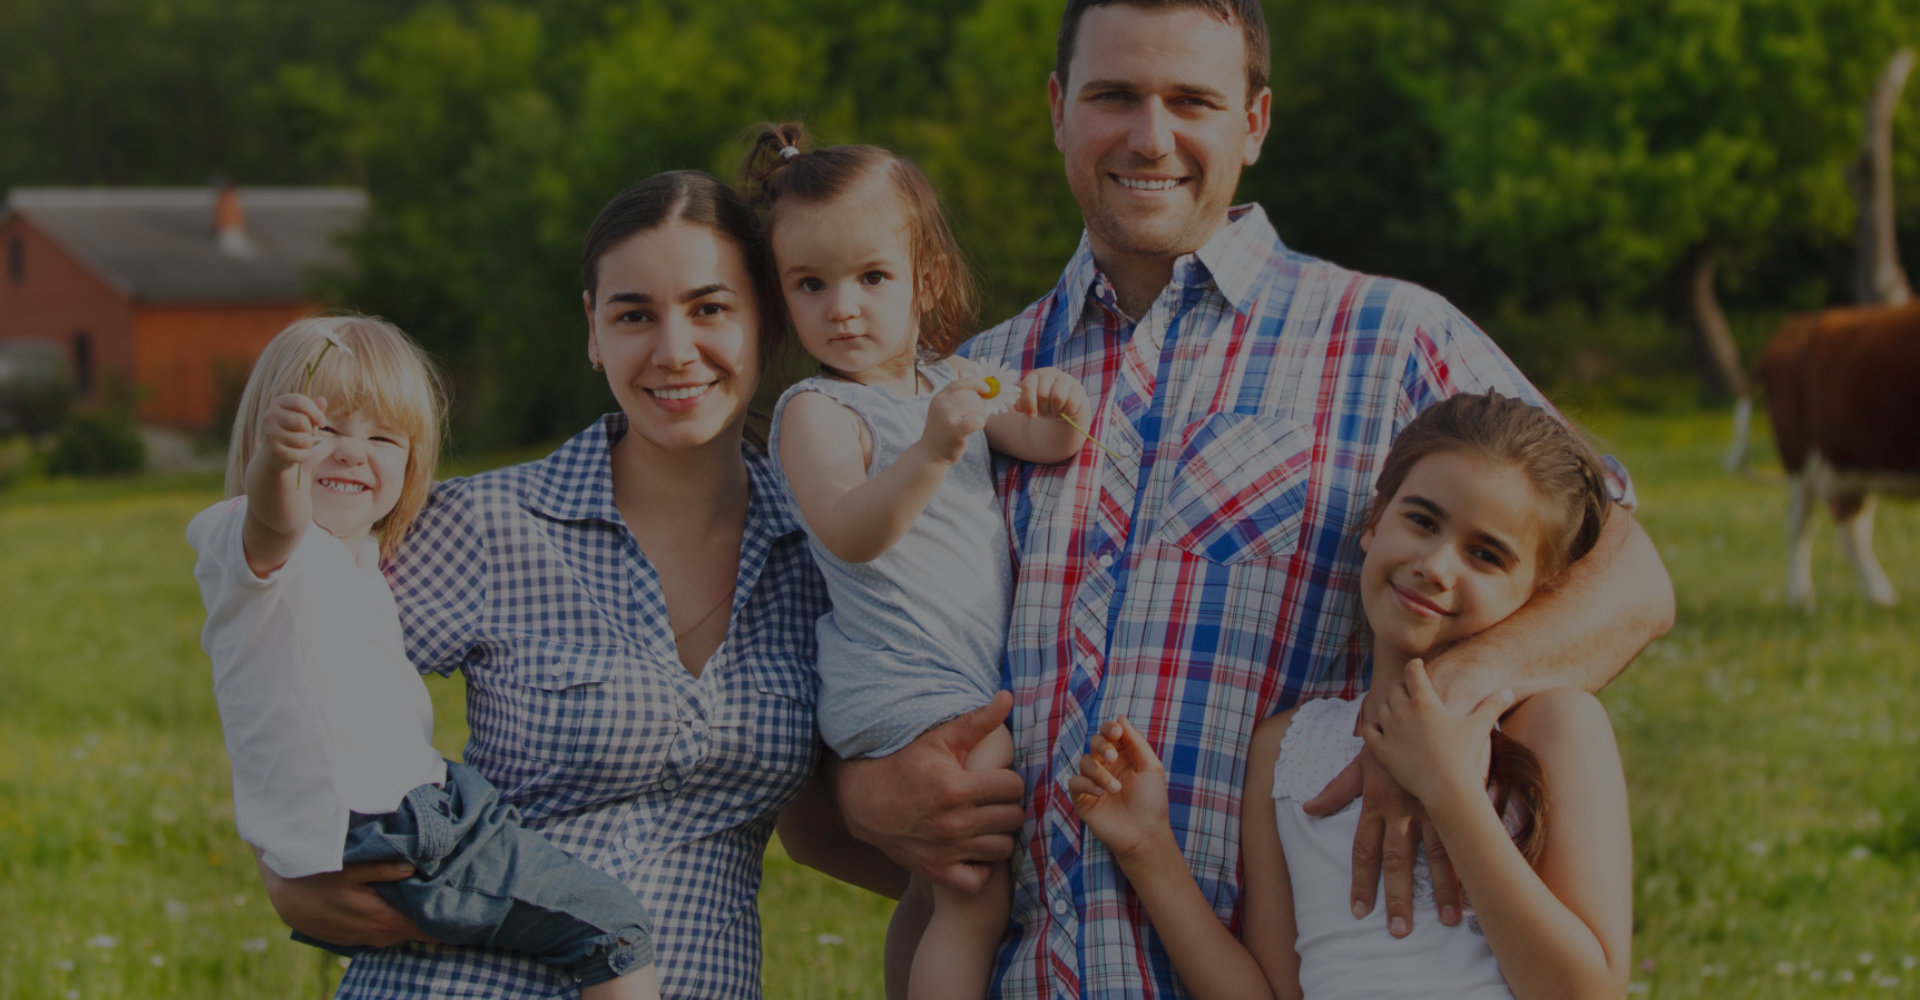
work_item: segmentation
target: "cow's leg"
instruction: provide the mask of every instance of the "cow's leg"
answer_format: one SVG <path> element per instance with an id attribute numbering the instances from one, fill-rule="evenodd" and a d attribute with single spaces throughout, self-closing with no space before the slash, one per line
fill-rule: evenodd
<path id="1" fill-rule="evenodd" d="M 1827 497 L 1834 515 L 1841 543 L 1863 590 L 1871 601 L 1885 608 L 1895 605 L 1897 597 L 1888 578 L 1877 561 L 1872 548 L 1873 519 L 1875 504 L 1874 496 L 1863 492 L 1851 491 Z"/>
<path id="2" fill-rule="evenodd" d="M 1797 475 L 1789 475 L 1790 504 L 1788 522 L 1789 563 L 1786 596 L 1787 604 L 1809 608 L 1813 601 L 1811 562 L 1813 535 L 1813 510 L 1818 478 L 1817 457 L 1812 455 Z"/>

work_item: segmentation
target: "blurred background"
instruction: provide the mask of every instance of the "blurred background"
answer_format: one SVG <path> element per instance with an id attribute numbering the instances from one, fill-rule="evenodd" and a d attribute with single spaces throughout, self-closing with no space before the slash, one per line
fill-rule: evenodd
<path id="1" fill-rule="evenodd" d="M 536 456 L 611 405 L 585 361 L 577 260 L 585 225 L 619 188 L 661 169 L 698 166 L 730 177 L 756 121 L 803 117 L 823 141 L 874 141 L 915 157 L 932 177 L 985 284 L 987 323 L 1050 289 L 1081 228 L 1049 131 L 1044 92 L 1062 0 L 558 0 L 472 3 L 447 0 L 0 0 L 0 653 L 0 997 L 325 996 L 339 972 L 331 957 L 287 942 L 233 826 L 184 522 L 219 495 L 218 457 L 254 350 L 301 311 L 336 306 L 387 316 L 427 346 L 455 377 L 451 475 Z M 1762 438 L 1754 477 L 1721 472 L 1732 399 L 1760 346 L 1788 313 L 1855 302 L 1857 202 L 1849 187 L 1868 99 L 1897 49 L 1920 44 L 1920 4 L 1907 0 L 1272 0 L 1274 129 L 1242 185 L 1294 249 L 1432 286 L 1481 322 L 1534 380 L 1633 470 L 1647 525 L 1677 583 L 1680 623 L 1605 693 L 1629 772 L 1636 844 L 1635 996 L 1920 996 L 1920 642 L 1910 613 L 1861 596 L 1832 544 L 1816 549 L 1817 605 L 1800 611 L 1783 600 L 1785 495 Z M 885 902 L 797 868 L 774 847 L 764 899 L 769 997 L 876 997 Z M 1920 262 L 1920 83 L 1894 109 L 1890 214 L 1904 260 Z M 1875 545 L 1897 591 L 1920 600 L 1920 508 L 1884 505 Z M 434 682 L 440 749 L 457 757 L 465 737 L 458 680 Z"/>
<path id="2" fill-rule="evenodd" d="M 1050 139 L 1044 97 L 1061 0 L 557 0 L 521 4 L 399 0 L 5 0 L 0 18 L 0 182 L 14 217 L 44 215 L 40 230 L 93 226 L 66 251 L 161 260 L 83 261 L 134 302 L 132 321 L 36 320 L 0 297 L 0 339 L 52 343 L 83 398 L 138 406 L 147 422 L 220 432 L 249 360 L 235 319 L 216 322 L 206 309 L 247 304 L 259 340 L 311 303 L 386 315 L 437 353 L 458 379 L 455 448 L 473 450 L 549 439 L 575 428 L 606 404 L 571 342 L 580 339 L 578 246 L 588 220 L 623 185 L 664 168 L 699 166 L 730 177 L 755 121 L 801 116 L 827 141 L 875 141 L 914 156 L 935 180 L 988 291 L 983 322 L 1007 315 L 1051 287 L 1081 228 Z M 1860 150 L 1862 107 L 1889 55 L 1920 32 L 1920 7 L 1907 0 L 1342 0 L 1272 0 L 1274 124 L 1263 158 L 1242 180 L 1242 199 L 1261 201 L 1290 246 L 1355 268 L 1412 279 L 1444 293 L 1487 327 L 1538 383 L 1565 399 L 1661 408 L 1724 398 L 1728 381 L 1699 347 L 1688 291 L 1706 267 L 1746 360 L 1783 312 L 1848 302 L 1854 209 L 1843 172 Z M 193 253 L 151 230 L 193 230 L 218 271 L 216 192 L 237 188 L 228 220 L 252 244 L 251 273 L 196 289 L 156 274 Z M 1895 145 L 1896 216 L 1910 260 L 1920 253 L 1920 138 Z M 30 233 L 9 259 L 15 289 L 64 263 Z M 159 221 L 153 195 L 112 215 L 116 189 L 202 189 Z M 1905 120 L 1920 118 L 1917 86 L 1904 92 Z M 193 354 L 192 371 L 147 356 Z"/>

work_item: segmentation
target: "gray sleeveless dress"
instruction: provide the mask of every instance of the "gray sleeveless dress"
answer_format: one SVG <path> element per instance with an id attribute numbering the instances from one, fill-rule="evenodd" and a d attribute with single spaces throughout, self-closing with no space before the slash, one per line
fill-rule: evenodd
<path id="1" fill-rule="evenodd" d="M 986 703 L 1000 687 L 1012 588 L 1009 540 L 1000 505 L 995 496 L 988 446 L 983 431 L 970 437 L 964 453 L 907 534 L 870 563 L 848 563 L 831 554 L 809 526 L 810 547 L 828 585 L 833 609 L 818 621 L 820 691 L 817 721 L 824 740 L 845 759 L 882 756 L 898 751 L 928 729 Z M 873 441 L 868 477 L 885 469 L 922 436 L 932 392 L 902 400 L 887 390 L 817 375 L 788 388 L 775 407 L 771 448 L 779 469 L 779 430 L 785 407 L 799 392 L 823 392 L 864 421 Z M 956 376 L 946 363 L 921 367 L 936 392 Z"/>

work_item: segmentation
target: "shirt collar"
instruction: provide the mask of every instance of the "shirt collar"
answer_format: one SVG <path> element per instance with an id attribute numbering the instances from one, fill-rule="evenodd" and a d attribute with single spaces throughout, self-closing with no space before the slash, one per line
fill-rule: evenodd
<path id="1" fill-rule="evenodd" d="M 532 474 L 526 502 L 528 509 L 555 520 L 570 521 L 596 520 L 624 524 L 615 503 L 611 467 L 611 446 L 628 432 L 628 419 L 623 412 L 608 413 L 546 457 L 532 464 Z M 742 450 L 748 469 L 750 488 L 748 520 L 749 532 L 765 531 L 774 538 L 801 531 L 800 519 L 779 482 L 770 459 L 753 446 L 743 443 Z"/>
<path id="2" fill-rule="evenodd" d="M 1229 208 L 1227 223 L 1197 251 L 1175 258 L 1172 281 L 1187 287 L 1210 280 L 1222 296 L 1241 314 L 1251 313 L 1261 288 L 1260 277 L 1267 271 L 1274 255 L 1285 248 L 1260 205 L 1250 203 Z M 1112 291 L 1094 259 L 1089 236 L 1083 229 L 1081 240 L 1054 292 L 1055 307 L 1064 307 L 1076 334 L 1084 326 L 1079 321 L 1091 296 L 1112 307 Z"/>

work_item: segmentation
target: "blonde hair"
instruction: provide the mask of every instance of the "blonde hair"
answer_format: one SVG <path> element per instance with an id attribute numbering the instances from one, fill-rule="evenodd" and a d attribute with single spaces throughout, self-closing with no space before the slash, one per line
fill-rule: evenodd
<path id="1" fill-rule="evenodd" d="M 225 487 L 228 497 L 244 492 L 247 465 L 262 443 L 261 425 L 266 410 L 277 396 L 299 392 L 326 400 L 331 413 L 369 412 L 409 436 L 409 450 L 400 495 L 393 509 L 372 527 L 381 534 L 380 552 L 383 562 L 398 550 L 412 522 L 426 503 L 439 453 L 447 399 L 441 378 L 430 358 L 395 326 L 380 318 L 345 314 L 303 317 L 275 335 L 256 362 L 241 397 L 230 442 Z M 348 349 L 331 349 L 319 357 L 329 337 Z M 309 384 L 306 369 L 318 359 Z"/>

